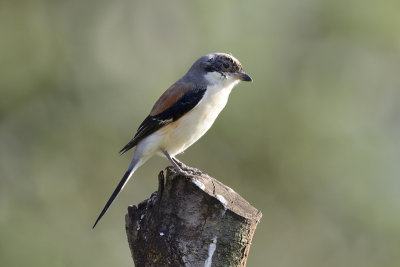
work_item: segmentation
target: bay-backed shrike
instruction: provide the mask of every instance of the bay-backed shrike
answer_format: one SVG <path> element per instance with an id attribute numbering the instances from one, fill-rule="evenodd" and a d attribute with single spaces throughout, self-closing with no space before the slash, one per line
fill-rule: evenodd
<path id="1" fill-rule="evenodd" d="M 93 227 L 94 228 L 135 171 L 155 154 L 167 157 L 175 169 L 180 173 L 187 173 L 191 170 L 174 157 L 181 153 L 195 142 L 208 131 L 221 111 L 225 106 L 232 88 L 241 81 L 252 81 L 251 77 L 244 72 L 239 61 L 231 55 L 223 53 L 214 53 L 203 56 L 196 61 L 185 75 L 164 92 L 154 105 L 150 113 L 139 127 L 134 137 L 119 153 L 122 154 L 136 146 L 130 165 L 97 219 Z"/>

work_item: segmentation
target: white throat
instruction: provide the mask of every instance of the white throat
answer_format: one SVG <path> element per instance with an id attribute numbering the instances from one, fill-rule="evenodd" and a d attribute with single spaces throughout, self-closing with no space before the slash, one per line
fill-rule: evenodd
<path id="1" fill-rule="evenodd" d="M 201 102 L 205 103 L 199 103 L 199 107 L 201 104 L 205 104 L 208 108 L 207 112 L 214 113 L 215 116 L 214 121 L 216 117 L 222 110 L 225 106 L 227 102 L 232 89 L 239 81 L 227 75 L 226 77 L 217 72 L 210 72 L 205 75 L 206 79 L 209 83 L 207 90 Z"/>
<path id="2" fill-rule="evenodd" d="M 210 85 L 208 86 L 213 85 L 218 86 L 222 88 L 230 87 L 230 89 L 234 88 L 232 87 L 239 83 L 239 80 L 235 79 L 232 77 L 228 75 L 224 76 L 221 74 L 217 72 L 209 72 L 205 75 L 205 79 L 209 82 Z"/>

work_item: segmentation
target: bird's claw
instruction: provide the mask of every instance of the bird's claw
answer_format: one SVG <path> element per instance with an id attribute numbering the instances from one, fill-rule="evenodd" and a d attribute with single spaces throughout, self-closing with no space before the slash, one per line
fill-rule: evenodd
<path id="1" fill-rule="evenodd" d="M 199 169 L 188 166 L 181 162 L 175 158 L 173 159 L 176 164 L 176 166 L 174 166 L 178 173 L 182 174 L 180 175 L 190 176 L 197 175 L 201 175 L 202 173 Z"/>

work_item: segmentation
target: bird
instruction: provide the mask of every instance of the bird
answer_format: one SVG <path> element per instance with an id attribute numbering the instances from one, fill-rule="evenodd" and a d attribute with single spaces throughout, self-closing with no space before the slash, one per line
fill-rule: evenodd
<path id="1" fill-rule="evenodd" d="M 241 81 L 252 82 L 252 78 L 244 71 L 240 62 L 230 54 L 224 53 L 211 53 L 201 57 L 195 61 L 186 74 L 166 90 L 155 103 L 149 114 L 140 125 L 135 135 L 120 151 L 121 155 L 136 146 L 132 159 L 128 168 L 92 227 L 94 228 L 124 187 L 134 172 L 150 158 L 156 154 L 167 158 L 178 173 L 186 174 L 190 171 L 188 167 L 177 159 L 175 156 L 183 152 L 207 132 L 213 124 L 217 117 L 226 105 L 232 88 Z"/>

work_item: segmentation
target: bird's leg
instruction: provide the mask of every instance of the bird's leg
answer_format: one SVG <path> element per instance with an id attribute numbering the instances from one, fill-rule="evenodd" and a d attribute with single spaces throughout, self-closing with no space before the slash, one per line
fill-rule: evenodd
<path id="1" fill-rule="evenodd" d="M 172 157 L 172 159 L 181 169 L 186 170 L 189 168 L 191 168 L 185 164 L 177 159 L 178 158 Z"/>
<path id="2" fill-rule="evenodd" d="M 176 163 L 178 162 L 174 161 L 174 158 L 171 157 L 167 151 L 163 151 L 164 154 L 171 163 L 175 169 L 175 170 L 184 175 L 187 175 L 187 172 L 181 168 L 180 164 L 178 164 L 181 163 L 182 165 L 182 163 L 178 161 L 180 163 Z"/>

